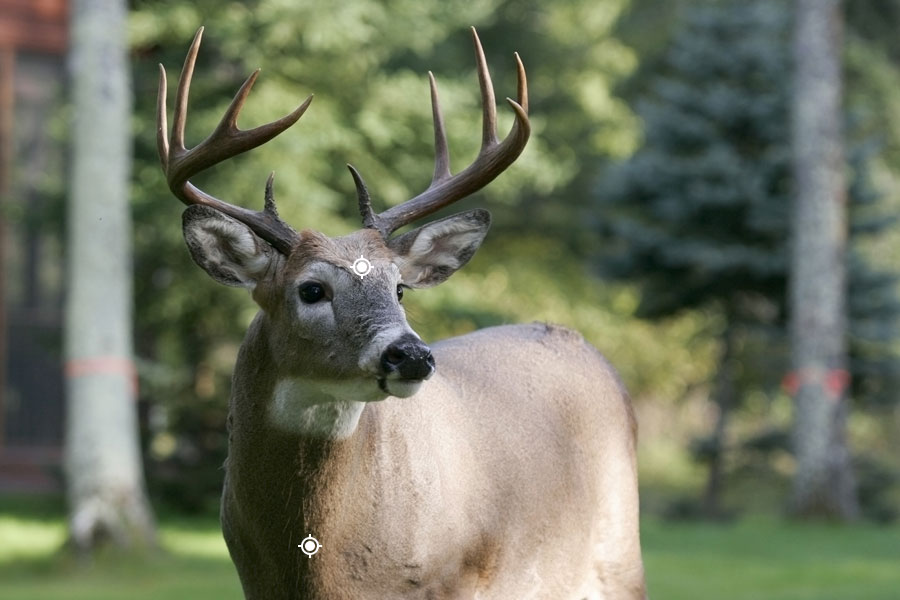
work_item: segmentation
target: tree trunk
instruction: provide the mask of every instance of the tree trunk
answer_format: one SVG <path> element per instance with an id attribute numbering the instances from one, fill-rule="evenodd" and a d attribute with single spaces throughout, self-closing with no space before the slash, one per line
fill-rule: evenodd
<path id="1" fill-rule="evenodd" d="M 716 421 L 710 440 L 710 449 L 709 468 L 702 506 L 704 516 L 709 519 L 717 519 L 725 517 L 721 504 L 721 493 L 723 488 L 725 441 L 728 423 L 735 403 L 734 368 L 734 355 L 736 332 L 737 328 L 733 321 L 733 315 L 728 314 L 726 328 L 722 336 L 722 347 L 712 397 L 717 409 Z"/>
<path id="2" fill-rule="evenodd" d="M 842 21 L 840 0 L 797 0 L 794 37 L 795 83 L 792 111 L 793 125 L 793 160 L 796 199 L 793 220 L 794 240 L 790 288 L 792 357 L 795 398 L 794 443 L 797 463 L 791 510 L 797 516 L 821 516 L 844 519 L 855 519 L 859 512 L 850 456 L 846 445 L 845 426 L 847 417 L 846 324 L 846 245 L 847 231 L 845 165 L 842 132 Z"/>
<path id="3" fill-rule="evenodd" d="M 83 552 L 89 552 L 103 541 L 125 547 L 140 547 L 154 544 L 154 523 L 145 495 L 138 437 L 135 374 L 132 358 L 132 288 L 131 229 L 128 199 L 130 168 L 130 119 L 131 103 L 126 40 L 126 0 L 74 0 L 71 15 L 71 70 L 74 116 L 68 222 L 68 284 L 65 316 L 67 403 L 65 458 L 70 515 L 69 526 L 70 543 Z"/>

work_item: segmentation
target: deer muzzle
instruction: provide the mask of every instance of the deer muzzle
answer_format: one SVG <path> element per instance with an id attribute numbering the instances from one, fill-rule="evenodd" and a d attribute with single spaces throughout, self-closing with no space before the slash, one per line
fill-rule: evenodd
<path id="1" fill-rule="evenodd" d="M 385 379 L 397 379 L 411 381 L 422 381 L 431 377 L 435 370 L 435 362 L 429 347 L 416 336 L 409 334 L 405 334 L 388 346 L 383 352 L 380 358 L 380 376 Z"/>

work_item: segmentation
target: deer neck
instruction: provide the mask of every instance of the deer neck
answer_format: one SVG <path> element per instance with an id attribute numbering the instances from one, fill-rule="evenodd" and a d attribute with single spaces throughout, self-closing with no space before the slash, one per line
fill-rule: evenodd
<path id="1" fill-rule="evenodd" d="M 270 405 L 276 399 L 280 385 L 277 375 L 261 365 L 270 364 L 265 335 L 266 325 L 259 316 L 251 327 L 238 360 L 230 414 L 229 456 L 227 466 L 230 497 L 247 510 L 263 516 L 260 535 L 271 535 L 273 544 L 283 542 L 284 532 L 314 533 L 331 538 L 351 535 L 362 526 L 355 516 L 371 509 L 371 500 L 401 493 L 414 498 L 423 485 L 422 468 L 427 474 L 434 471 L 429 464 L 418 465 L 414 448 L 420 446 L 422 440 L 411 440 L 397 432 L 410 430 L 400 425 L 402 411 L 391 410 L 383 403 L 362 403 L 352 432 L 340 439 L 307 434 L 273 425 Z M 343 420 L 339 418 L 332 423 L 342 427 Z"/>
<path id="2" fill-rule="evenodd" d="M 268 342 L 267 329 L 273 326 L 262 311 L 251 325 L 240 351 L 234 374 L 233 389 L 229 418 L 230 464 L 237 458 L 243 462 L 259 458 L 284 471 L 281 476 L 289 477 L 305 470 L 320 471 L 333 469 L 346 462 L 354 462 L 353 455 L 366 453 L 377 437 L 383 415 L 376 405 L 367 405 L 369 398 L 355 387 L 279 376 Z M 265 457 L 264 447 L 269 449 L 270 455 Z"/>
<path id="3" fill-rule="evenodd" d="M 383 395 L 374 382 L 369 380 L 349 381 L 334 381 L 286 375 L 277 372 L 275 358 L 268 342 L 268 330 L 276 326 L 269 321 L 265 313 L 261 311 L 250 327 L 241 349 L 235 370 L 232 409 L 245 421 L 266 421 L 256 426 L 310 440 L 333 441 L 347 440 L 355 431 L 367 403 L 383 399 Z M 244 407 L 249 404 L 254 414 L 248 414 Z"/>

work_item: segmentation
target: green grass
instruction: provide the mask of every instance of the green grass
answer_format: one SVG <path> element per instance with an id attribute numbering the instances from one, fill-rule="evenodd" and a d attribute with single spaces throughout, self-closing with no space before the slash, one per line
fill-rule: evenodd
<path id="1" fill-rule="evenodd" d="M 843 526 L 819 523 L 787 523 L 769 518 L 744 520 L 732 525 L 645 522 L 642 533 L 646 571 L 651 598 L 670 600 L 728 599 L 733 600 L 895 600 L 900 598 L 900 528 L 869 525 Z"/>
<path id="2" fill-rule="evenodd" d="M 642 534 L 650 598 L 666 600 L 743 599 L 785 600 L 894 600 L 900 597 L 900 527 L 880 528 L 869 524 L 845 527 L 822 524 L 789 524 L 770 518 L 746 519 L 731 525 L 663 522 L 647 519 Z M 164 552 L 135 559 L 104 555 L 91 564 L 79 564 L 57 552 L 64 538 L 64 526 L 57 514 L 3 508 L 0 517 L 0 600 L 215 600 L 241 599 L 240 586 L 214 519 L 162 518 L 160 539 Z"/>
<path id="3" fill-rule="evenodd" d="M 207 519 L 192 521 L 180 520 L 162 523 L 159 534 L 162 551 L 137 557 L 123 557 L 107 553 L 86 564 L 58 552 L 65 535 L 63 521 L 16 517 L 7 514 L 0 518 L 0 600 L 226 600 L 243 598 L 236 572 L 230 561 L 217 522 Z"/>

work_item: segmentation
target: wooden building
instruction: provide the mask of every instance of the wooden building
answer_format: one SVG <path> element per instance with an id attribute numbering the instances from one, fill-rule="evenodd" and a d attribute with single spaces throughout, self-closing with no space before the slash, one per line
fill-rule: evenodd
<path id="1" fill-rule="evenodd" d="M 43 491 L 61 489 L 61 455 L 64 415 L 62 365 L 62 300 L 64 269 L 65 129 L 61 115 L 65 105 L 68 0 L 1 0 L 0 5 L 0 490 Z"/>

